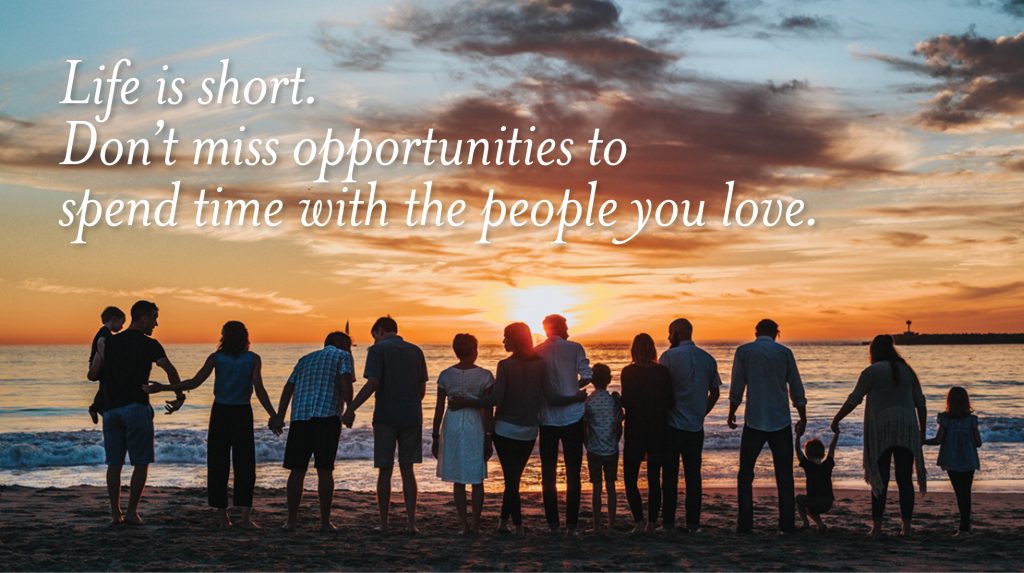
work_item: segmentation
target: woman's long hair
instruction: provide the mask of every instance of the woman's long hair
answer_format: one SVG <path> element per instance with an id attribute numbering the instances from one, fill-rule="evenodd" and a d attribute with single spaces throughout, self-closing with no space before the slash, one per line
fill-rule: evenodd
<path id="1" fill-rule="evenodd" d="M 907 362 L 898 352 L 895 347 L 894 340 L 891 335 L 884 334 L 882 335 L 877 335 L 872 341 L 869 347 L 870 360 L 872 364 L 884 361 L 889 363 L 894 383 L 899 385 L 899 364 L 906 365 L 916 379 L 916 374 Z"/>
<path id="2" fill-rule="evenodd" d="M 220 342 L 217 350 L 231 356 L 238 356 L 249 349 L 250 344 L 248 331 L 244 323 L 237 321 L 228 321 L 223 325 L 222 329 Z"/>
<path id="3" fill-rule="evenodd" d="M 954 386 L 948 391 L 946 402 L 946 414 L 951 418 L 964 418 L 972 414 L 973 410 L 968 393 L 965 388 L 958 386 Z"/>
<path id="4" fill-rule="evenodd" d="M 652 337 L 646 333 L 641 333 L 636 335 L 632 343 L 631 350 L 631 355 L 633 364 L 644 365 L 649 365 L 657 362 L 657 352 L 655 343 Z"/>
<path id="5" fill-rule="evenodd" d="M 528 325 L 522 322 L 515 322 L 506 326 L 504 330 L 504 337 L 509 341 L 509 345 L 513 356 L 519 358 L 532 358 L 536 357 L 536 353 L 534 349 L 533 336 L 532 331 Z"/>

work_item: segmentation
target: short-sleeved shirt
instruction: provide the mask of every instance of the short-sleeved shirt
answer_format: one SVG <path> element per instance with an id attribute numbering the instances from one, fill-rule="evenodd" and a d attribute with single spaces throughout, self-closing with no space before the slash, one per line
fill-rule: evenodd
<path id="1" fill-rule="evenodd" d="M 403 340 L 399 335 L 383 337 L 368 349 L 364 373 L 365 379 L 376 378 L 380 383 L 375 393 L 373 424 L 381 424 L 397 428 L 416 426 L 422 427 L 422 404 L 423 394 L 428 375 L 424 354 L 419 347 Z"/>
<path id="2" fill-rule="evenodd" d="M 833 459 L 830 457 L 819 464 L 815 463 L 805 458 L 799 464 L 801 468 L 805 471 L 806 479 L 806 489 L 808 497 L 826 498 L 834 501 L 834 494 L 832 484 L 832 475 L 835 464 Z"/>
<path id="3" fill-rule="evenodd" d="M 337 381 L 340 376 L 353 373 L 353 361 L 350 353 L 333 346 L 326 346 L 322 349 L 308 354 L 299 359 L 287 382 L 294 385 L 291 422 L 336 416 L 340 416 L 340 398 L 337 388 Z"/>
<path id="4" fill-rule="evenodd" d="M 613 396 L 605 389 L 597 389 L 592 392 L 585 402 L 585 412 L 584 417 L 587 427 L 587 437 L 586 444 L 588 452 L 597 455 L 613 455 L 618 453 L 619 429 L 622 420 L 620 404 L 617 398 Z"/>
<path id="5" fill-rule="evenodd" d="M 662 354 L 659 362 L 670 370 L 674 399 L 674 403 L 669 415 L 669 425 L 676 429 L 692 432 L 698 432 L 703 430 L 704 419 L 706 415 L 708 394 L 712 388 L 718 388 L 722 384 L 716 361 L 710 354 L 698 347 L 691 341 L 685 341 Z"/>
<path id="6" fill-rule="evenodd" d="M 939 426 L 944 429 L 944 436 L 938 456 L 937 465 L 948 471 L 963 472 L 980 470 L 980 463 L 976 443 L 974 437 L 978 427 L 978 418 L 974 415 L 956 418 L 949 416 L 945 413 L 939 413 L 937 419 Z"/>
<path id="7" fill-rule="evenodd" d="M 245 351 L 236 356 L 221 352 L 215 353 L 215 371 L 214 394 L 216 403 L 224 405 L 249 405 L 253 391 L 252 376 L 255 365 L 256 354 L 250 351 Z"/>
<path id="8" fill-rule="evenodd" d="M 150 405 L 149 397 L 141 388 L 149 383 L 152 365 L 167 355 L 159 342 L 137 329 L 130 328 L 119 334 L 109 337 L 105 344 L 103 363 L 104 382 L 103 387 L 105 408 L 110 410 L 134 403 Z"/>

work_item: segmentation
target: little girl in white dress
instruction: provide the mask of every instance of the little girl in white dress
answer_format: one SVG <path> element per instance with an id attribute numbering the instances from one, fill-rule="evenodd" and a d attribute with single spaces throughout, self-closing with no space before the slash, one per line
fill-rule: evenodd
<path id="1" fill-rule="evenodd" d="M 491 413 L 490 409 L 468 408 L 446 410 L 447 398 L 464 399 L 480 399 L 490 390 L 494 383 L 492 372 L 474 365 L 478 352 L 477 340 L 470 334 L 457 334 L 453 342 L 453 349 L 461 362 L 441 372 L 437 382 L 437 402 L 435 412 L 432 450 L 437 461 L 437 476 L 444 481 L 453 483 L 455 502 L 464 533 L 478 533 L 483 501 L 483 482 L 487 475 L 487 461 L 489 457 Z M 467 522 L 466 484 L 472 485 L 472 526 Z"/>

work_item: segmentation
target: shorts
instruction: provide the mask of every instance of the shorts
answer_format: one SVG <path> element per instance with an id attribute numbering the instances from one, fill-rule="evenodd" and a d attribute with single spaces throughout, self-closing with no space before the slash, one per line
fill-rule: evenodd
<path id="1" fill-rule="evenodd" d="M 826 513 L 831 509 L 834 499 L 817 496 L 797 495 L 796 499 L 798 503 L 803 503 L 808 513 L 819 516 Z"/>
<path id="2" fill-rule="evenodd" d="M 135 466 L 151 464 L 155 461 L 153 409 L 147 404 L 133 403 L 105 411 L 103 415 L 103 441 L 107 465 L 120 466 L 124 464 L 125 454 L 128 454 L 131 465 Z"/>
<path id="3" fill-rule="evenodd" d="M 604 482 L 612 482 L 617 481 L 619 454 L 618 452 L 610 455 L 605 455 L 595 454 L 588 451 L 587 456 L 588 467 L 591 483 L 600 483 L 603 473 Z"/>
<path id="4" fill-rule="evenodd" d="M 405 465 L 422 463 L 422 432 L 420 426 L 408 426 L 399 428 L 382 424 L 373 424 L 374 436 L 374 468 L 392 467 L 394 465 L 395 451 L 397 445 L 399 465 Z"/>
<path id="5" fill-rule="evenodd" d="M 291 470 L 308 470 L 310 455 L 315 458 L 314 467 L 319 470 L 333 470 L 336 458 L 341 431 L 341 422 L 338 416 L 322 418 L 312 418 L 308 420 L 292 421 L 289 429 L 284 458 L 284 468 Z"/>

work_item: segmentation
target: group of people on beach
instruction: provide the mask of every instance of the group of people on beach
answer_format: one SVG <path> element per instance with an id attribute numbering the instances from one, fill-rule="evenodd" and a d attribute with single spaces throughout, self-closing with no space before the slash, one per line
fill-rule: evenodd
<path id="1" fill-rule="evenodd" d="M 498 363 L 495 374 L 476 365 L 479 341 L 470 334 L 456 334 L 452 346 L 457 362 L 439 374 L 431 447 L 440 480 L 451 483 L 463 533 L 479 533 L 488 461 L 496 452 L 504 480 L 499 531 L 523 533 L 520 481 L 539 438 L 544 513 L 550 531 L 578 532 L 584 450 L 592 486 L 593 529 L 615 528 L 620 447 L 626 495 L 635 534 L 675 529 L 680 465 L 685 489 L 685 532 L 701 533 L 703 423 L 720 398 L 721 380 L 715 358 L 693 343 L 693 326 L 685 317 L 672 321 L 667 331 L 670 348 L 659 356 L 652 336 L 641 332 L 631 342 L 631 362 L 620 374 L 621 394 L 607 391 L 613 374 L 605 364 L 590 365 L 584 346 L 570 340 L 566 318 L 553 314 L 544 318 L 545 340 L 535 346 L 531 329 L 520 321 L 505 327 L 503 345 L 509 356 Z M 182 407 L 188 392 L 215 375 L 208 439 L 208 498 L 222 526 L 232 525 L 227 509 L 229 472 L 234 469 L 233 505 L 241 509 L 241 526 L 257 528 L 251 513 L 256 473 L 252 397 L 253 392 L 269 417 L 268 428 L 281 436 L 291 407 L 283 466 L 288 469 L 286 530 L 295 528 L 310 458 L 317 472 L 321 528 L 330 530 L 334 485 L 333 473 L 342 427 L 352 427 L 357 412 L 372 395 L 375 399 L 372 419 L 380 531 L 388 530 L 394 465 L 397 456 L 409 532 L 416 533 L 417 484 L 413 466 L 422 462 L 422 405 L 429 377 L 423 350 L 399 336 L 397 322 L 388 315 L 373 323 L 363 376 L 367 381 L 356 395 L 350 336 L 340 331 L 327 334 L 323 348 L 299 358 L 274 408 L 262 381 L 260 356 L 250 351 L 246 325 L 233 320 L 222 325 L 220 344 L 193 377 L 183 381 L 152 334 L 160 314 L 154 302 L 138 301 L 131 307 L 131 322 L 124 332 L 125 313 L 112 306 L 102 313 L 103 326 L 93 340 L 88 378 L 100 384 L 90 412 L 96 422 L 101 414 L 112 523 L 142 524 L 138 508 L 154 452 L 153 412 L 148 395 L 164 391 L 176 393 L 164 406 L 169 415 Z M 898 486 L 903 535 L 910 535 L 914 503 L 913 472 L 922 491 L 926 490 L 923 445 L 940 445 L 938 464 L 947 471 L 957 497 L 960 519 L 957 535 L 970 535 L 971 486 L 982 440 L 966 389 L 951 388 L 936 437 L 925 439 L 927 408 L 918 376 L 897 351 L 891 336 L 879 335 L 870 343 L 870 363 L 832 422 L 830 447 L 815 438 L 801 444 L 807 421 L 807 400 L 793 351 L 778 342 L 779 324 L 764 318 L 755 327 L 756 339 L 736 349 L 728 398 L 728 427 L 737 429 L 737 410 L 746 399 L 739 455 L 737 533 L 753 529 L 753 485 L 755 462 L 766 443 L 771 452 L 778 495 L 778 529 L 786 534 L 796 529 L 795 514 L 826 531 L 822 518 L 833 506 L 832 474 L 841 421 L 865 400 L 863 468 L 872 492 L 872 536 L 880 536 L 892 464 Z M 126 453 L 133 467 L 127 512 L 120 510 L 121 475 Z M 557 483 L 559 450 L 564 464 L 566 502 L 564 523 L 560 515 Z M 795 496 L 793 454 L 806 474 L 806 494 Z M 646 511 L 639 486 L 640 468 L 646 459 L 647 497 Z M 149 381 L 153 363 L 166 372 L 167 385 Z M 799 416 L 793 424 L 790 403 Z M 601 504 L 607 497 L 607 521 Z"/>

